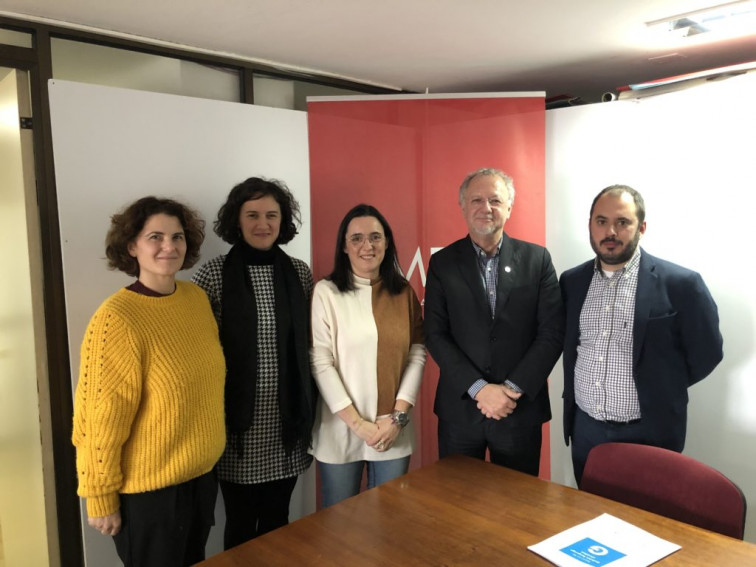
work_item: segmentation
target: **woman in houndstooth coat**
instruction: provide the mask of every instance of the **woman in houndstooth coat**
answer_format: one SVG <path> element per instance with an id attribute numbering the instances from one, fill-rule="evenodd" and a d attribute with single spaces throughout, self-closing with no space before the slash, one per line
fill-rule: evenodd
<path id="1" fill-rule="evenodd" d="M 298 204 L 283 182 L 252 177 L 234 187 L 218 213 L 214 226 L 215 233 L 232 246 L 228 254 L 217 257 L 205 263 L 192 279 L 206 291 L 218 322 L 227 368 L 225 395 L 227 446 L 216 468 L 226 509 L 224 547 L 228 549 L 288 523 L 289 502 L 299 474 L 307 469 L 312 460 L 307 452 L 310 445 L 316 392 L 310 371 L 308 351 L 309 341 L 309 302 L 313 286 L 311 271 L 303 261 L 288 256 L 279 246 L 292 240 L 300 224 Z"/>

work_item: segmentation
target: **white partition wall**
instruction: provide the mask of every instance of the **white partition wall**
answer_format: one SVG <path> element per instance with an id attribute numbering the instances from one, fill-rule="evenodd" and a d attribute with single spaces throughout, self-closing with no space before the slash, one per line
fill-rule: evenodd
<path id="1" fill-rule="evenodd" d="M 691 388 L 686 453 L 721 470 L 741 486 L 753 505 L 756 501 L 756 364 L 755 344 L 756 294 L 750 275 L 751 245 L 750 214 L 756 204 L 752 159 L 756 121 L 756 76 L 745 75 L 684 91 L 633 101 L 624 101 L 547 111 L 546 116 L 546 240 L 559 273 L 591 257 L 587 221 L 591 200 L 600 189 L 615 182 L 635 186 L 646 199 L 648 228 L 641 244 L 651 253 L 701 272 L 719 306 L 726 358 L 710 377 Z M 103 242 L 110 215 L 128 202 L 151 193 L 188 201 L 203 212 L 209 226 L 203 261 L 227 249 L 210 231 L 213 217 L 231 187 L 251 174 L 284 179 L 300 200 L 305 225 L 287 251 L 308 261 L 310 257 L 309 180 L 306 114 L 301 112 L 58 81 L 49 83 L 72 369 L 76 381 L 81 336 L 89 317 L 104 298 L 130 281 L 125 275 L 106 271 Z M 552 480 L 574 485 L 569 452 L 562 440 L 562 373 L 559 364 L 552 375 Z M 85 526 L 85 547 L 88 566 L 118 565 L 112 542 Z M 299 485 L 293 503 L 292 518 L 312 510 L 314 503 L 313 479 L 308 477 L 304 495 Z M 222 508 L 207 551 L 219 551 Z M 745 539 L 756 542 L 756 515 L 751 511 Z"/>
<path id="2" fill-rule="evenodd" d="M 289 254 L 310 262 L 309 167 L 306 114 L 301 112 L 53 80 L 50 84 L 50 98 L 71 362 L 74 387 L 77 380 L 80 342 L 90 316 L 105 298 L 132 280 L 124 274 L 106 270 L 104 240 L 111 214 L 138 198 L 151 194 L 179 199 L 197 208 L 208 223 L 200 264 L 229 248 L 212 233 L 212 221 L 232 186 L 250 176 L 260 175 L 284 180 L 300 202 L 303 219 L 301 234 L 286 247 Z M 83 527 L 87 565 L 101 567 L 119 564 L 112 541 L 87 526 Z M 314 474 L 312 468 L 300 481 L 292 500 L 292 519 L 314 510 Z M 207 554 L 222 550 L 223 509 L 219 507 Z M 191 274 L 183 271 L 178 277 L 188 280 Z"/>
<path id="3" fill-rule="evenodd" d="M 756 542 L 756 377 L 756 286 L 753 280 L 753 212 L 756 205 L 754 171 L 754 140 L 756 129 L 756 74 L 739 76 L 686 90 L 633 101 L 624 101 L 547 111 L 546 179 L 547 243 L 559 273 L 592 257 L 588 236 L 589 207 L 595 194 L 614 182 L 631 185 L 643 194 L 646 204 L 647 231 L 640 244 L 650 253 L 701 272 L 718 305 L 724 342 L 725 359 L 710 377 L 690 389 L 688 434 L 685 453 L 722 471 L 740 486 L 751 503 L 745 539 Z M 563 387 L 561 361 L 552 375 L 552 480 L 574 485 L 569 452 L 563 441 L 561 392 Z"/>

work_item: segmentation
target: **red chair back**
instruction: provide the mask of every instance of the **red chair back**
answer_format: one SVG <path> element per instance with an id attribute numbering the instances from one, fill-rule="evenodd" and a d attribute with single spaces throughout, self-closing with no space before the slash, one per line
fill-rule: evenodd
<path id="1" fill-rule="evenodd" d="M 743 540 L 745 523 L 746 501 L 740 488 L 717 470 L 690 457 L 668 450 L 650 446 L 626 443 L 607 443 L 594 447 L 589 454 L 580 486 L 582 490 L 674 519 Z"/>

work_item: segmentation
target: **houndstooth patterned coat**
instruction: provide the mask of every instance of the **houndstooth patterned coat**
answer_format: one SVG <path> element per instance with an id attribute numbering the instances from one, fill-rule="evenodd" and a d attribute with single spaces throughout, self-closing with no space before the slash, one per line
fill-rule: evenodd
<path id="1" fill-rule="evenodd" d="M 272 265 L 249 265 L 248 269 L 258 313 L 257 344 L 249 347 L 257 349 L 258 375 L 253 422 L 250 428 L 242 433 L 227 432 L 227 446 L 217 466 L 218 475 L 221 480 L 241 484 L 254 484 L 273 481 L 298 475 L 307 469 L 312 460 L 305 445 L 297 446 L 290 456 L 286 455 L 281 439 L 281 420 L 278 403 L 278 362 L 276 340 L 277 336 Z M 208 296 L 219 327 L 221 322 L 222 274 L 225 254 L 206 262 L 193 277 L 192 281 L 204 289 Z M 291 258 L 308 301 L 312 295 L 313 279 L 309 266 L 299 259 Z M 241 458 L 235 449 L 240 442 L 243 447 Z"/>

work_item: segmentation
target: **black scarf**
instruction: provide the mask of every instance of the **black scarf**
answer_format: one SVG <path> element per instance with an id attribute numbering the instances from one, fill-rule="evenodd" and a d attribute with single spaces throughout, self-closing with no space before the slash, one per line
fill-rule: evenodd
<path id="1" fill-rule="evenodd" d="M 277 336 L 279 409 L 282 423 L 281 434 L 285 449 L 289 455 L 301 440 L 307 448 L 311 443 L 311 432 L 314 419 L 315 389 L 309 362 L 309 303 L 291 259 L 277 245 L 268 251 L 260 251 L 241 241 L 233 246 L 225 259 L 223 268 L 221 319 L 220 336 L 225 356 L 227 369 L 225 392 L 226 422 L 229 430 L 237 433 L 245 431 L 252 425 L 257 381 L 257 307 L 247 266 L 272 264 Z"/>

